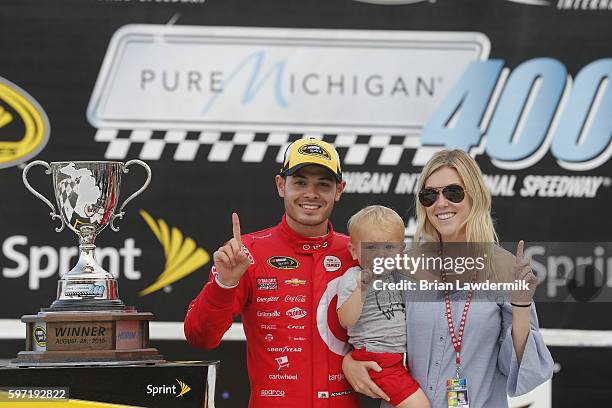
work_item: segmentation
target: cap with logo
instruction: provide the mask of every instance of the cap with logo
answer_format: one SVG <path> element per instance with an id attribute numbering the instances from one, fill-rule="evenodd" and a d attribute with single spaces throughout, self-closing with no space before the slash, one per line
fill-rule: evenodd
<path id="1" fill-rule="evenodd" d="M 280 176 L 290 176 L 305 166 L 315 164 L 320 165 L 331 171 L 338 181 L 342 181 L 342 175 L 339 156 L 334 147 L 328 143 L 317 139 L 299 139 L 288 146 L 284 157 L 283 166 L 280 172 Z"/>

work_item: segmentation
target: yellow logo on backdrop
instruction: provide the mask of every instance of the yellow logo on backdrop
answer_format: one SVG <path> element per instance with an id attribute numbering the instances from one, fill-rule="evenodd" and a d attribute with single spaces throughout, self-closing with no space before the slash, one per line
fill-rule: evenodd
<path id="1" fill-rule="evenodd" d="M 175 397 L 182 397 L 182 396 L 190 391 L 191 389 L 188 385 L 181 381 L 177 379 L 176 380 L 177 382 L 181 388 L 181 389 L 180 393 Z"/>
<path id="2" fill-rule="evenodd" d="M 174 227 L 170 228 L 162 218 L 155 220 L 145 211 L 140 209 L 140 214 L 157 238 L 163 248 L 166 261 L 163 272 L 158 277 L 154 283 L 140 292 L 140 296 L 145 296 L 177 281 L 192 273 L 209 262 L 210 258 L 209 254 L 203 248 L 198 248 L 194 240 L 189 237 L 184 237 L 181 231 Z"/>
<path id="3" fill-rule="evenodd" d="M 0 76 L 0 168 L 10 167 L 22 163 L 35 156 L 43 149 L 48 140 L 50 129 L 49 121 L 45 112 L 35 99 L 26 92 Z"/>
<path id="4" fill-rule="evenodd" d="M 13 116 L 1 106 L 0 107 L 0 128 L 1 128 L 13 121 Z"/>

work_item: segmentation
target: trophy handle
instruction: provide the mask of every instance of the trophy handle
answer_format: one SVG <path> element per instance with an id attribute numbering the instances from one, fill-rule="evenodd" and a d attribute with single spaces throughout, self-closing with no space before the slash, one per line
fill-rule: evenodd
<path id="1" fill-rule="evenodd" d="M 65 225 L 63 218 L 58 214 L 57 214 L 55 209 L 51 202 L 45 197 L 33 188 L 28 181 L 27 176 L 28 173 L 31 168 L 37 165 L 40 165 L 46 168 L 45 173 L 49 175 L 51 171 L 50 165 L 46 162 L 41 160 L 37 160 L 28 164 L 24 169 L 22 173 L 22 179 L 27 189 L 33 194 L 45 203 L 52 211 L 50 214 L 52 220 L 56 218 L 60 220 L 61 224 L 60 226 L 55 228 L 56 232 L 60 232 L 64 229 Z"/>
<path id="2" fill-rule="evenodd" d="M 128 173 L 129 171 L 128 167 L 133 164 L 137 164 L 143 167 L 147 173 L 147 178 L 141 188 L 127 198 L 121 206 L 118 213 L 111 215 L 111 220 L 110 225 L 112 230 L 116 232 L 119 231 L 119 227 L 114 226 L 114 220 L 117 218 L 122 219 L 124 215 L 124 207 L 134 198 L 142 193 L 148 186 L 151 180 L 151 170 L 149 166 L 144 162 L 140 160 L 135 159 L 127 162 L 123 167 L 123 173 Z"/>

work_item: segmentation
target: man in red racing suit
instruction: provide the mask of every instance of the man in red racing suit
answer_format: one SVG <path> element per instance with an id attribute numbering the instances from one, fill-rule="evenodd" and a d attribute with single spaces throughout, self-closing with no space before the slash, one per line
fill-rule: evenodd
<path id="1" fill-rule="evenodd" d="M 337 284 L 344 271 L 355 264 L 347 249 L 348 237 L 334 231 L 328 218 L 344 187 L 335 150 L 323 141 L 301 139 L 288 149 L 289 157 L 285 159 L 284 169 L 295 170 L 276 177 L 279 193 L 284 199 L 286 212 L 280 224 L 256 233 L 241 235 L 237 215 L 233 215 L 234 239 L 214 253 L 215 262 L 207 284 L 189 307 L 184 324 L 185 335 L 191 345 L 206 349 L 216 348 L 236 315 L 241 314 L 247 341 L 247 361 L 251 390 L 249 407 L 312 407 L 357 408 L 359 400 L 342 373 L 342 358 L 349 350 L 346 333 L 339 323 L 336 312 Z M 321 153 L 320 149 L 328 149 L 317 156 L 334 157 L 338 168 L 312 161 L 312 157 L 295 155 L 298 148 L 309 153 Z M 334 190 L 331 203 L 325 198 L 327 189 L 332 182 Z M 242 261 L 245 270 L 232 276 L 230 271 L 238 269 Z M 319 181 L 328 178 L 329 168 L 337 180 Z"/>

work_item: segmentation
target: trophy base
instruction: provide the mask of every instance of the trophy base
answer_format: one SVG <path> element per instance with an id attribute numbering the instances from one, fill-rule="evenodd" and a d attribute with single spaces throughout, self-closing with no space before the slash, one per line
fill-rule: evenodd
<path id="1" fill-rule="evenodd" d="M 89 311 L 93 310 L 97 311 L 110 310 L 130 310 L 122 301 L 117 299 L 111 300 L 103 299 L 105 300 L 95 299 L 75 299 L 73 300 L 69 299 L 67 300 L 57 300 L 52 303 L 49 308 L 42 308 L 41 311 L 44 312 L 69 311 Z"/>
<path id="2" fill-rule="evenodd" d="M 131 365 L 150 365 L 164 363 L 163 357 L 159 354 L 157 349 L 152 348 L 150 349 L 103 352 L 46 352 L 24 351 L 18 353 L 17 359 L 11 361 L 11 366 L 22 367 L 47 367 L 70 366 L 108 366 Z"/>
<path id="3" fill-rule="evenodd" d="M 120 311 L 43 311 L 35 315 L 22 316 L 22 322 L 26 323 L 26 350 L 18 353 L 17 358 L 11 362 L 11 366 L 24 367 L 49 366 L 77 366 L 155 364 L 166 362 L 158 350 L 149 346 L 149 321 L 153 319 L 153 314 L 146 312 L 138 312 L 133 307 Z"/>

